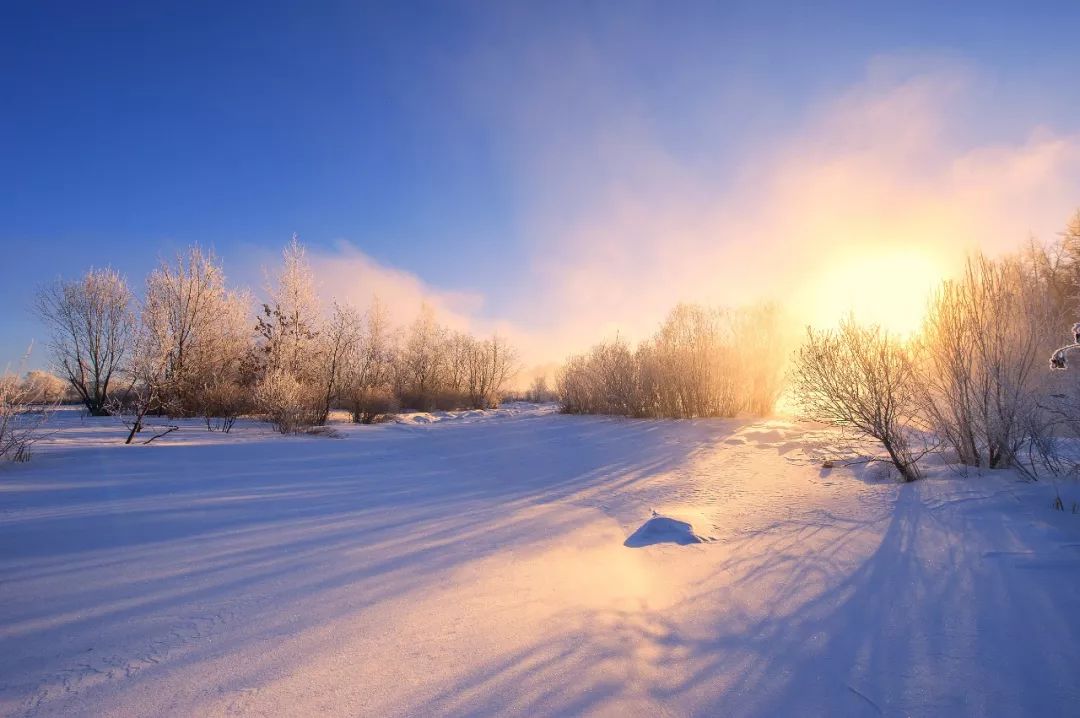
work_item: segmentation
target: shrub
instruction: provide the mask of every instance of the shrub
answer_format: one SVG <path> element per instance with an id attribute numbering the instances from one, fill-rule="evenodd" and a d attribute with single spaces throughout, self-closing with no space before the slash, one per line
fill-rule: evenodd
<path id="1" fill-rule="evenodd" d="M 271 371 L 255 386 L 254 401 L 257 411 L 261 414 L 282 434 L 301 433 L 307 432 L 317 423 L 320 413 L 318 398 L 311 388 L 303 385 L 289 372 L 281 369 Z"/>
<path id="2" fill-rule="evenodd" d="M 387 388 L 372 388 L 353 393 L 350 399 L 349 409 L 353 423 L 369 424 L 376 423 L 393 415 L 399 408 L 399 403 L 391 391 Z"/>
<path id="3" fill-rule="evenodd" d="M 41 437 L 41 427 L 47 420 L 51 409 L 40 405 L 32 406 L 24 401 L 17 379 L 12 376 L 2 376 L 0 380 L 0 459 L 21 462 L 30 460 L 32 447 Z"/>
<path id="4" fill-rule="evenodd" d="M 860 436 L 877 439 L 905 481 L 914 481 L 922 476 L 916 461 L 920 456 L 913 450 L 914 436 L 911 429 L 918 411 L 916 374 L 908 353 L 902 345 L 876 326 L 862 327 L 849 317 L 842 321 L 837 331 L 808 329 L 806 341 L 797 352 L 792 374 L 793 388 L 798 402 L 807 418 L 853 431 Z"/>
<path id="5" fill-rule="evenodd" d="M 229 433 L 237 418 L 254 409 L 251 389 L 234 382 L 224 381 L 214 381 L 207 384 L 200 393 L 201 413 L 205 420 L 207 429 L 211 431 L 219 430 L 225 433 Z"/>

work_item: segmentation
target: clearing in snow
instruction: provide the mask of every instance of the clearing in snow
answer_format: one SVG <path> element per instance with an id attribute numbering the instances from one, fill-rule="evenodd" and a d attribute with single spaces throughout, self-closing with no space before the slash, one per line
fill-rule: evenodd
<path id="1" fill-rule="evenodd" d="M 1067 511 L 1053 511 L 1054 485 L 1022 482 L 1008 472 L 963 475 L 946 466 L 931 467 L 927 480 L 903 486 L 863 466 L 824 470 L 807 447 L 829 436 L 821 428 L 784 421 L 650 421 L 554 415 L 547 407 L 513 407 L 499 414 L 428 415 L 379 426 L 337 425 L 337 437 L 278 437 L 263 425 L 241 422 L 230 436 L 200 431 L 196 422 L 150 446 L 121 446 L 123 430 L 113 421 L 63 412 L 57 431 L 28 464 L 4 466 L 0 481 L 0 714 L 13 716 L 346 715 L 394 716 L 555 715 L 1067 715 L 1080 707 L 1080 517 L 1067 510 L 1080 496 L 1074 483 L 1058 485 Z"/>

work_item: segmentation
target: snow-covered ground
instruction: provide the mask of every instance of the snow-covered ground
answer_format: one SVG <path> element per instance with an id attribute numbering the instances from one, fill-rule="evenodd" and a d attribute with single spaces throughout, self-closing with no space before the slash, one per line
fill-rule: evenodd
<path id="1" fill-rule="evenodd" d="M 756 715 L 1080 715 L 1080 516 L 1068 512 L 1080 491 L 1072 482 L 1060 487 L 1067 511 L 1052 511 L 1053 486 L 1020 482 L 1008 473 L 963 477 L 941 466 L 924 482 L 901 486 L 863 468 L 825 469 L 806 452 L 822 430 L 785 421 L 644 421 L 555 415 L 546 407 L 519 406 L 496 412 L 403 417 L 401 424 L 340 427 L 337 437 L 282 437 L 248 421 L 226 436 L 199 430 L 197 421 L 149 446 L 123 446 L 116 423 L 66 412 L 31 463 L 0 467 L 0 713 L 7 715 L 374 715 Z"/>

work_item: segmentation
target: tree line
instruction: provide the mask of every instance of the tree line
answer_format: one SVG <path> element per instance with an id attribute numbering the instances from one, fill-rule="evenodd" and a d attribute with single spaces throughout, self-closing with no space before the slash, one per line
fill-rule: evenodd
<path id="1" fill-rule="evenodd" d="M 442 326 L 426 304 L 412 324 L 402 329 L 391 326 L 386 308 L 376 297 L 365 313 L 337 300 L 324 307 L 316 290 L 316 279 L 302 245 L 293 237 L 254 317 L 252 293 L 228 288 L 219 259 L 195 245 L 150 272 L 138 297 L 114 269 L 92 269 L 79 279 L 57 281 L 39 290 L 36 311 L 51 330 L 50 349 L 54 369 L 92 416 L 122 415 L 130 426 L 129 442 L 145 427 L 148 416 L 205 417 L 208 428 L 228 431 L 237 417 L 253 413 L 264 417 L 285 434 L 325 425 L 334 409 L 346 409 L 354 422 L 371 423 L 401 409 L 423 410 L 491 407 L 497 405 L 502 391 L 516 370 L 516 354 L 503 337 L 480 338 Z"/>
<path id="2" fill-rule="evenodd" d="M 770 413 L 783 388 L 783 354 L 787 345 L 785 317 L 775 304 L 728 310 L 681 303 L 674 309 L 653 336 L 633 347 L 618 338 L 595 345 L 588 353 L 570 357 L 558 375 L 557 384 L 562 410 L 567 413 L 610 414 L 638 417 L 690 418 L 695 417 L 729 417 L 744 412 L 761 415 Z"/>
<path id="3" fill-rule="evenodd" d="M 923 326 L 911 336 L 899 336 L 847 316 L 833 329 L 808 329 L 800 344 L 788 334 L 789 323 L 776 305 L 719 309 L 679 304 L 652 336 L 633 347 L 619 337 L 566 360 L 552 392 L 540 377 L 527 395 L 559 400 L 563 412 L 677 418 L 768 414 L 788 387 L 803 416 L 876 441 L 905 481 L 921 477 L 920 460 L 930 452 L 946 453 L 950 462 L 969 466 L 1017 469 L 1033 477 L 1043 470 L 1076 472 L 1080 466 L 1060 449 L 1063 438 L 1080 438 L 1080 388 L 1065 368 L 1067 352 L 1080 347 L 1080 337 L 1065 332 L 1080 313 L 1080 216 L 1078 212 L 1057 239 L 994 258 L 973 254 L 960 274 L 943 282 L 928 298 Z M 365 313 L 338 301 L 323 307 L 304 248 L 294 238 L 257 309 L 250 292 L 228 289 L 219 259 L 195 245 L 151 272 L 139 297 L 113 269 L 91 269 L 82 278 L 49 284 L 38 294 L 37 311 L 51 329 L 50 349 L 56 372 L 91 415 L 123 415 L 134 439 L 150 416 L 204 416 L 208 428 L 227 431 L 240 415 L 262 415 L 284 433 L 325 425 L 334 409 L 345 409 L 353 421 L 368 424 L 401 409 L 483 408 L 496 405 L 517 365 L 514 349 L 501 337 L 480 338 L 444 327 L 426 306 L 408 327 L 394 328 L 377 297 Z M 53 376 L 37 371 L 21 382 L 0 380 L 0 435 L 13 436 L 21 404 L 55 401 L 63 391 Z M 6 453 L 25 455 L 18 441 Z"/>
<path id="4" fill-rule="evenodd" d="M 1080 472 L 1080 465 L 1062 451 L 1062 438 L 1080 438 L 1080 386 L 1065 372 L 1067 351 L 1080 350 L 1080 323 L 1074 336 L 1065 331 L 1080 317 L 1080 211 L 1056 240 L 1043 244 L 1031 241 L 1020 250 L 997 258 L 972 254 L 960 274 L 943 282 L 927 299 L 927 310 L 920 329 L 911 336 L 899 336 L 846 315 L 835 329 L 808 329 L 801 343 L 785 331 L 788 323 L 776 306 L 724 309 L 679 304 L 652 337 L 633 347 L 618 338 L 597 344 L 589 352 L 570 357 L 558 375 L 557 394 L 564 413 L 680 418 L 770 414 L 783 391 L 789 387 L 802 417 L 830 424 L 859 437 L 875 440 L 905 481 L 921 477 L 920 459 L 932 452 L 947 454 L 946 461 L 971 467 L 1014 468 L 1033 478 L 1042 470 Z"/>

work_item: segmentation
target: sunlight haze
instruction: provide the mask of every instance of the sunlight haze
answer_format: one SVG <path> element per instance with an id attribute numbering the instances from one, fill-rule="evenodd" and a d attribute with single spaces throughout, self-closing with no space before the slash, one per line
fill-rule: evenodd
<path id="1" fill-rule="evenodd" d="M 124 66 L 92 41 L 94 31 L 121 49 L 137 29 L 146 38 L 166 30 L 152 17 L 101 12 L 82 31 L 76 14 L 27 9 L 8 26 L 8 51 L 26 59 L 12 79 L 4 128 L 10 190 L 1 196 L 3 244 L 25 247 L 38 272 L 3 266 L 5 297 L 21 296 L 42 282 L 90 264 L 111 264 L 132 277 L 191 241 L 216 248 L 232 283 L 254 287 L 294 232 L 321 268 L 320 293 L 364 304 L 376 293 L 399 298 L 403 322 L 424 299 L 453 325 L 513 336 L 529 366 L 550 365 L 604 337 L 641 338 L 679 301 L 730 305 L 768 300 L 786 305 L 798 323 L 829 323 L 847 309 L 901 332 L 914 328 L 927 285 L 955 270 L 971 250 L 999 251 L 1031 237 L 1053 239 L 1080 195 L 1080 93 L 1057 58 L 1063 45 L 1039 34 L 1064 32 L 1065 23 L 989 23 L 915 40 L 885 10 L 850 14 L 834 30 L 861 39 L 821 52 L 812 28 L 831 24 L 829 13 L 799 18 L 737 6 L 702 8 L 697 22 L 655 23 L 660 7 L 632 2 L 618 23 L 593 22 L 603 12 L 508 5 L 446 13 L 440 22 L 468 29 L 467 44 L 404 12 L 378 12 L 390 39 L 377 38 L 361 14 L 341 6 L 333 24 L 281 17 L 283 38 L 257 32 L 245 41 L 267 58 L 243 103 L 231 101 L 247 56 L 222 73 L 198 63 L 180 70 L 185 27 L 193 48 L 214 47 L 206 62 L 229 62 L 230 52 L 190 8 L 163 41 L 127 48 L 145 60 Z M 78 137 L 57 128 L 83 99 L 59 93 L 49 102 L 36 89 L 60 78 L 110 98 Z M 12 368 L 44 334 L 27 310 L 0 331 L 3 362 Z M 67 38 L 86 49 L 84 61 L 68 63 L 47 49 Z M 149 62 L 167 68 L 168 101 L 154 102 L 162 82 L 136 68 Z M 158 131 L 172 136 L 166 156 L 140 150 Z M 248 20 L 240 10 L 219 19 L 222 33 Z M 29 365 L 42 366 L 47 359 L 35 349 Z M 985 51 L 997 39 L 1003 53 Z"/>
<path id="2" fill-rule="evenodd" d="M 1080 716 L 1080 0 L 7 0 L 0 24 L 0 717 L 231 718 L 999 718 Z"/>

